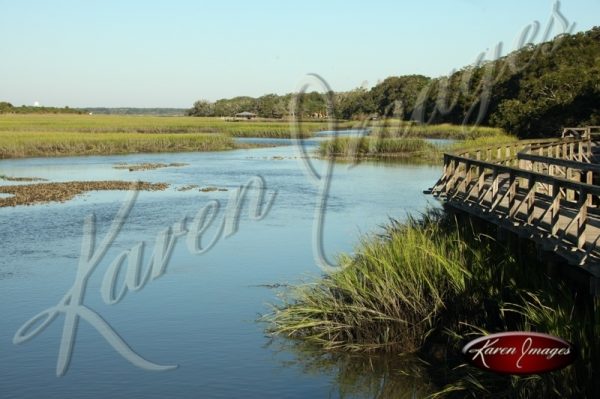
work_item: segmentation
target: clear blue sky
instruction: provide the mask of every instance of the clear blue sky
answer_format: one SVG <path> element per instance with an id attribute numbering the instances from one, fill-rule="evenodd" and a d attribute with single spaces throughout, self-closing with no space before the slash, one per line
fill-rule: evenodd
<path id="1" fill-rule="evenodd" d="M 43 105 L 81 107 L 86 106 L 189 107 L 199 97 L 211 100 L 239 95 L 259 96 L 263 94 L 293 92 L 306 72 L 316 72 L 323 76 L 335 91 L 348 90 L 366 83 L 370 86 L 391 75 L 418 73 L 430 76 L 439 76 L 473 62 L 478 53 L 493 48 L 498 41 L 504 42 L 506 53 L 513 49 L 522 28 L 536 19 L 545 28 L 551 13 L 553 0 L 498 0 L 326 1 L 229 1 L 176 0 L 164 1 L 103 0 L 69 1 L 0 0 L 0 99 L 18 105 L 39 102 Z M 560 9 L 569 22 L 575 22 L 575 32 L 600 24 L 600 0 L 562 0 Z"/>

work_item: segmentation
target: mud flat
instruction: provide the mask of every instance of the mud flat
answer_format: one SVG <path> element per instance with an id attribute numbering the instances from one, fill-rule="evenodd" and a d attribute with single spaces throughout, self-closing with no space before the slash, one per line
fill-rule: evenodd
<path id="1" fill-rule="evenodd" d="M 23 185 L 18 185 L 0 186 L 0 193 L 11 195 L 7 197 L 0 197 L 0 207 L 8 207 L 22 205 L 29 205 L 53 202 L 64 202 L 72 199 L 76 196 L 90 191 L 113 190 L 126 190 L 161 191 L 167 188 L 169 184 L 163 183 L 133 182 L 125 181 L 74 181 L 72 182 L 64 182 L 42 183 Z"/>

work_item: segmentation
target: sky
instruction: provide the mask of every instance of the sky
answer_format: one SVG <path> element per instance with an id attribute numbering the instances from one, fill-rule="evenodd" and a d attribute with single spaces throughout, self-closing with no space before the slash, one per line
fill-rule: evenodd
<path id="1" fill-rule="evenodd" d="M 436 77 L 473 63 L 481 52 L 487 52 L 486 59 L 492 59 L 495 46 L 502 41 L 504 55 L 513 50 L 523 29 L 534 21 L 540 23 L 540 32 L 533 42 L 540 41 L 551 17 L 554 0 L 440 0 L 300 1 L 266 0 L 244 1 L 160 0 L 15 1 L 0 0 L 0 99 L 15 104 L 81 107 L 189 107 L 198 99 L 214 100 L 242 95 L 257 96 L 269 93 L 282 94 L 297 91 L 307 73 L 316 73 L 323 77 L 334 91 L 346 91 L 360 86 L 371 87 L 390 75 L 419 74 Z M 600 0 L 562 0 L 560 12 L 577 33 L 600 24 Z M 556 18 L 551 36 L 565 31 Z"/>

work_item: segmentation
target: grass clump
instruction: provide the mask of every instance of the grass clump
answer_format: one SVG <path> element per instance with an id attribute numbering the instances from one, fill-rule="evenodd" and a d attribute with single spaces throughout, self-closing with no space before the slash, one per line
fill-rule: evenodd
<path id="1" fill-rule="evenodd" d="M 419 124 L 411 122 L 392 119 L 378 122 L 371 127 L 370 135 L 380 137 L 400 137 L 423 138 L 445 139 L 466 140 L 471 140 L 488 137 L 507 135 L 502 129 L 493 127 L 483 126 L 458 125 L 448 124 Z"/>
<path id="2" fill-rule="evenodd" d="M 315 348 L 325 353 L 401 354 L 414 353 L 429 363 L 426 370 L 435 387 L 432 397 L 513 398 L 544 397 L 593 397 L 600 389 L 600 371 L 597 366 L 600 353 L 600 300 L 579 292 L 565 282 L 547 277 L 545 266 L 528 257 L 518 258 L 503 245 L 490 238 L 492 231 L 475 233 L 467 222 L 458 223 L 452 216 L 434 210 L 425 214 L 421 220 L 410 219 L 405 223 L 392 222 L 382 235 L 367 237 L 362 241 L 353 255 L 342 255 L 339 259 L 341 269 L 310 284 L 287 288 L 282 300 L 265 319 L 269 322 L 268 331 L 276 336 L 290 338 L 299 347 Z M 575 343 L 579 357 L 573 365 L 555 372 L 529 376 L 497 375 L 467 365 L 460 353 L 462 346 L 470 340 L 487 333 L 516 330 L 545 332 Z"/>
<path id="3" fill-rule="evenodd" d="M 338 137 L 338 138 L 320 143 L 319 152 L 320 156 L 331 156 L 345 158 L 357 158 L 416 157 L 429 157 L 438 152 L 438 147 L 421 139 L 391 138 L 355 137 Z"/>
<path id="4" fill-rule="evenodd" d="M 383 236 L 378 236 L 363 240 L 357 249 L 355 256 L 342 255 L 339 260 L 343 269 L 310 285 L 298 287 L 282 305 L 275 307 L 271 320 L 274 334 L 302 339 L 319 344 L 326 350 L 343 349 L 357 351 L 383 350 L 388 351 L 416 351 L 422 344 L 429 331 L 435 326 L 438 316 L 446 310 L 450 300 L 464 293 L 469 272 L 465 265 L 484 261 L 477 251 L 473 251 L 461 240 L 458 232 L 443 235 L 441 225 L 429 219 L 422 221 L 411 219 L 405 224 L 393 223 Z"/>

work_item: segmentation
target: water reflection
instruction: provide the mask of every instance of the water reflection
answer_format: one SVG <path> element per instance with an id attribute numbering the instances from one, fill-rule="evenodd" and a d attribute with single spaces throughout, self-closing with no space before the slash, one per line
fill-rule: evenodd
<path id="1" fill-rule="evenodd" d="M 275 338 L 267 345 L 282 357 L 292 355 L 293 359 L 279 360 L 284 367 L 300 368 L 303 373 L 310 375 L 331 375 L 333 380 L 332 389 L 336 396 L 343 398 L 363 398 L 386 399 L 417 398 L 425 397 L 436 391 L 435 387 L 428 375 L 427 368 L 428 364 L 414 355 L 408 354 L 369 354 L 325 352 L 315 347 L 297 340 Z"/>

